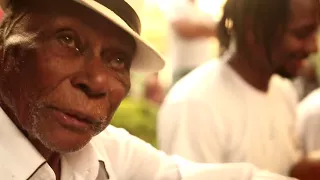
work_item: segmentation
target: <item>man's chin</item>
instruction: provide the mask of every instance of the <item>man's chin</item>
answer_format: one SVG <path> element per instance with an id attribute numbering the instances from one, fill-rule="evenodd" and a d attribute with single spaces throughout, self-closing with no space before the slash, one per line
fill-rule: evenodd
<path id="1" fill-rule="evenodd" d="M 91 139 L 89 139 L 85 141 L 67 141 L 53 142 L 48 141 L 44 140 L 40 140 L 43 145 L 50 150 L 50 151 L 55 152 L 62 154 L 66 153 L 70 153 L 78 151 L 84 147 L 89 143 Z"/>
<path id="2" fill-rule="evenodd" d="M 290 72 L 288 71 L 284 68 L 280 68 L 274 73 L 284 78 L 285 78 L 293 80 L 296 76 L 297 78 L 297 73 L 295 72 Z"/>
<path id="3" fill-rule="evenodd" d="M 81 149 L 89 143 L 93 136 L 89 135 L 81 135 L 71 132 L 62 132 L 56 133 L 52 132 L 50 133 L 37 133 L 35 134 L 37 139 L 41 142 L 41 144 L 49 150 L 53 152 L 62 153 L 69 153 L 77 151 Z"/>
<path id="4" fill-rule="evenodd" d="M 276 74 L 284 78 L 286 78 L 292 80 L 296 77 L 296 76 L 289 73 L 281 72 L 277 72 Z"/>

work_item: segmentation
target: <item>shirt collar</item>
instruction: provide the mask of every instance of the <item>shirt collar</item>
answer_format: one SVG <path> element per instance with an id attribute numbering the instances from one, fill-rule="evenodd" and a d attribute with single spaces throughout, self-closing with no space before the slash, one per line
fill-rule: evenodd
<path id="1" fill-rule="evenodd" d="M 18 177 L 15 179 L 28 179 L 41 165 L 45 163 L 45 159 L 42 156 L 22 133 L 5 113 L 1 107 L 0 109 L 0 120 L 1 124 L 0 129 L 0 158 L 2 162 L 5 162 L 4 167 L 0 167 L 3 171 L 9 171 L 8 173 L 12 174 L 13 177 Z"/>
<path id="2" fill-rule="evenodd" d="M 0 120 L 1 124 L 0 129 L 0 160 L 5 163 L 0 167 L 0 173 L 4 172 L 10 173 L 12 177 L 16 177 L 16 179 L 27 179 L 31 177 L 46 161 L 43 157 L 12 121 L 3 110 L 4 109 L 0 108 Z M 92 177 L 99 175 L 99 176 L 104 176 L 109 180 L 109 175 L 107 170 L 105 166 L 106 160 L 95 148 L 93 144 L 90 143 L 84 147 L 84 148 L 77 152 L 63 155 L 63 159 L 68 167 L 62 167 L 67 168 L 73 173 L 78 174 L 78 176 L 87 177 L 83 179 L 93 179 Z"/>
<path id="3" fill-rule="evenodd" d="M 61 159 L 65 161 L 64 166 L 65 164 L 63 171 L 66 168 L 71 172 L 77 176 L 78 176 L 84 179 L 95 179 L 99 176 L 99 179 L 107 180 L 109 179 L 109 175 L 105 165 L 105 159 L 99 156 L 99 154 L 96 150 L 91 142 L 90 143 L 80 150 L 76 152 L 66 154 L 65 153 Z"/>

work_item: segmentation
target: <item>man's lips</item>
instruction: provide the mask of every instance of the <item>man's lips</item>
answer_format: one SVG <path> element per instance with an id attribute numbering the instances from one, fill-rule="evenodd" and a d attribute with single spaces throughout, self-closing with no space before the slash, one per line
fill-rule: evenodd
<path id="1" fill-rule="evenodd" d="M 50 108 L 53 110 L 54 114 L 58 120 L 60 124 L 70 129 L 77 130 L 86 130 L 89 128 L 94 126 L 94 125 L 99 123 L 99 121 L 91 116 L 85 115 L 85 114 L 75 110 L 63 110 L 58 108 L 52 107 Z"/>

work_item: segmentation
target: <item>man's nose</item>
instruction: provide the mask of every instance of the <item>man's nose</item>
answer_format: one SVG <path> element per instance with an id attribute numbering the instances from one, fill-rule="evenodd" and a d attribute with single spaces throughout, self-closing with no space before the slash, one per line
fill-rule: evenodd
<path id="1" fill-rule="evenodd" d="M 72 85 L 77 88 L 84 92 L 87 96 L 94 97 L 102 97 L 107 95 L 108 91 L 108 78 L 109 80 L 107 68 L 104 65 L 100 60 L 92 60 L 85 65 L 85 70 L 77 75 L 74 76 L 71 81 Z"/>

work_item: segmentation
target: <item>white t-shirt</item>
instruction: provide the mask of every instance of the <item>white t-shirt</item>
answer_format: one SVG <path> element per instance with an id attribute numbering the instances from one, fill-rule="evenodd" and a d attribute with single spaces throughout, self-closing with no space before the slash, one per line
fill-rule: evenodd
<path id="1" fill-rule="evenodd" d="M 177 154 L 189 159 L 199 162 L 250 162 L 262 168 L 281 174 L 287 174 L 291 166 L 296 162 L 299 155 L 295 147 L 294 132 L 294 127 L 297 98 L 293 88 L 290 83 L 276 75 L 271 78 L 268 92 L 264 93 L 255 89 L 244 81 L 227 63 L 216 61 L 211 61 L 195 70 L 180 81 L 172 88 L 165 100 L 160 110 L 158 117 L 158 137 L 160 148 L 170 154 Z"/>
<path id="2" fill-rule="evenodd" d="M 297 129 L 299 137 L 302 147 L 306 154 L 312 153 L 312 152 L 320 150 L 320 89 L 316 89 L 318 90 L 315 90 L 304 99 L 300 104 L 298 110 L 298 118 Z"/>
<path id="3" fill-rule="evenodd" d="M 260 170 L 250 164 L 243 163 L 233 164 L 200 164 L 191 162 L 178 157 L 170 157 L 154 148 L 150 145 L 139 139 L 131 135 L 123 129 L 116 128 L 112 126 L 108 126 L 106 130 L 95 137 L 82 149 L 73 153 L 63 154 L 61 160 L 62 175 L 61 180 L 198 180 L 203 179 L 236 180 L 287 180 L 291 179 Z M 56 180 L 54 172 L 43 157 L 20 131 L 8 117 L 0 107 L 0 120 L 1 124 L 0 129 L 0 180 Z"/>
<path id="4" fill-rule="evenodd" d="M 200 11 L 195 5 L 189 2 L 189 0 L 171 0 L 169 7 L 167 7 L 166 15 L 168 19 L 169 23 L 169 56 L 172 62 L 173 69 L 181 69 L 185 68 L 188 69 L 192 69 L 198 66 L 211 59 L 212 52 L 210 48 L 210 38 L 201 38 L 187 39 L 182 37 L 175 32 L 170 24 L 172 22 L 182 17 L 188 19 L 192 21 L 198 21 L 196 22 L 202 21 L 210 26 L 215 22 L 213 17 Z"/>

